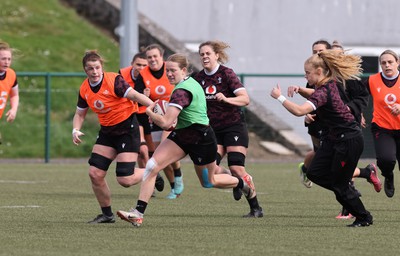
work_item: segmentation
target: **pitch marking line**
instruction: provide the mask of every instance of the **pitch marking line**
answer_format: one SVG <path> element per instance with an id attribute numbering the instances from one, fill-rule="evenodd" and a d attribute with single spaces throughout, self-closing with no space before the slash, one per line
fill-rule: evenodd
<path id="1" fill-rule="evenodd" d="M 0 208 L 39 208 L 42 206 L 34 205 L 25 205 L 27 206 L 19 205 L 12 205 L 10 206 L 0 206 Z"/>
<path id="2" fill-rule="evenodd" d="M 0 183 L 4 183 L 19 184 L 33 184 L 46 183 L 49 182 L 44 180 L 42 181 L 32 181 L 16 180 L 0 180 Z"/>

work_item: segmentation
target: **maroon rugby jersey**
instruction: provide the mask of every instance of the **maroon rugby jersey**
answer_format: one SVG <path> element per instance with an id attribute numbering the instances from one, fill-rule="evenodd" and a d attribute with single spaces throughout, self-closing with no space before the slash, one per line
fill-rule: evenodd
<path id="1" fill-rule="evenodd" d="M 245 89 L 238 77 L 233 70 L 221 64 L 216 73 L 209 75 L 205 73 L 204 69 L 194 76 L 195 80 L 201 85 L 204 90 L 207 102 L 208 116 L 210 120 L 210 124 L 213 129 L 216 130 L 222 129 L 238 123 L 244 122 L 244 115 L 241 107 L 234 106 L 226 103 L 217 101 L 215 95 L 220 92 L 224 94 L 227 97 L 235 97 L 235 93 L 236 91 Z"/>
<path id="2" fill-rule="evenodd" d="M 327 128 L 328 132 L 327 136 L 331 139 L 338 139 L 340 135 L 344 133 L 358 135 L 361 130 L 358 125 L 354 116 L 349 109 L 342 99 L 337 85 L 335 81 L 331 81 L 321 86 L 316 88 L 314 93 L 307 100 L 312 103 L 316 109 L 316 112 L 320 119 L 323 124 L 323 126 Z"/>

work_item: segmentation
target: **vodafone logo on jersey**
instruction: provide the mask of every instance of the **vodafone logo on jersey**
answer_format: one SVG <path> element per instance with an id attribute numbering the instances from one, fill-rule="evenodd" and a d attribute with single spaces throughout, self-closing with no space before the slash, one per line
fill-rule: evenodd
<path id="1" fill-rule="evenodd" d="M 93 105 L 95 109 L 96 109 L 100 112 L 98 113 L 106 113 L 110 111 L 112 109 L 110 108 L 106 108 L 105 110 L 104 106 L 105 107 L 104 103 L 100 100 L 96 100 Z"/>
<path id="2" fill-rule="evenodd" d="M 386 95 L 384 99 L 385 103 L 389 105 L 394 104 L 397 100 L 397 98 L 395 94 L 390 93 Z"/>
<path id="3" fill-rule="evenodd" d="M 158 95 L 164 95 L 166 91 L 166 87 L 163 85 L 158 85 L 155 89 L 155 93 Z"/>
<path id="4" fill-rule="evenodd" d="M 217 93 L 217 91 L 216 86 L 212 85 L 211 86 L 207 86 L 205 90 L 205 93 L 208 94 L 213 95 Z"/>
<path id="5" fill-rule="evenodd" d="M 104 107 L 104 103 L 100 100 L 96 100 L 94 103 L 94 107 L 99 110 L 102 110 Z"/>

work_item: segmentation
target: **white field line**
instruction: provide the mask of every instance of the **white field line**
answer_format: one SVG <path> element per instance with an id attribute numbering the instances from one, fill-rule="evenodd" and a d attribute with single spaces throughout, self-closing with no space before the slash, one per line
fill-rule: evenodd
<path id="1" fill-rule="evenodd" d="M 0 208 L 39 208 L 42 206 L 34 205 L 24 205 L 26 206 L 22 205 L 10 205 L 8 206 L 0 206 Z"/>
<path id="2" fill-rule="evenodd" d="M 33 181 L 17 180 L 0 180 L 0 183 L 4 183 L 19 184 L 33 184 L 46 183 L 49 182 L 44 180 L 40 181 Z"/>

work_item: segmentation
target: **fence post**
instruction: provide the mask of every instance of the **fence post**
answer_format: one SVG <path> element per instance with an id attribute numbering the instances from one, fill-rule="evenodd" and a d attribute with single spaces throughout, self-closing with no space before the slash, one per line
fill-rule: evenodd
<path id="1" fill-rule="evenodd" d="M 50 119 L 51 99 L 51 90 L 50 86 L 51 82 L 51 75 L 49 72 L 46 74 L 45 85 L 46 89 L 45 96 L 45 142 L 45 163 L 48 163 L 50 158 Z"/>

